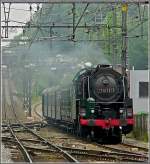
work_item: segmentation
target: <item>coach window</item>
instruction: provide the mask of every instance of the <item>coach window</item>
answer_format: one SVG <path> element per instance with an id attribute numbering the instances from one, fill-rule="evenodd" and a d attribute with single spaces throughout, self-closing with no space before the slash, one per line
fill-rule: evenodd
<path id="1" fill-rule="evenodd" d="M 139 82 L 139 97 L 142 98 L 147 98 L 148 96 L 148 82 Z"/>

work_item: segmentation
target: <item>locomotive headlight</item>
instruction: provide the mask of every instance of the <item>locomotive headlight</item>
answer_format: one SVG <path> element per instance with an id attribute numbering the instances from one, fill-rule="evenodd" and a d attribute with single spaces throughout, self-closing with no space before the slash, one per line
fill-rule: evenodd
<path id="1" fill-rule="evenodd" d="M 91 113 L 94 113 L 96 111 L 92 110 L 91 109 Z"/>
<path id="2" fill-rule="evenodd" d="M 123 112 L 123 109 L 120 109 L 120 114 L 124 113 Z"/>

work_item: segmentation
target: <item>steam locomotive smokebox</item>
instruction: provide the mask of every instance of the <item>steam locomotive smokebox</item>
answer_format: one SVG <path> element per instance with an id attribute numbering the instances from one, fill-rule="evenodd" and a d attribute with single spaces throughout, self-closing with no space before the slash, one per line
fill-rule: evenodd
<path id="1" fill-rule="evenodd" d="M 111 66 L 109 65 L 98 65 L 98 66 L 95 71 L 92 75 L 90 79 L 91 85 L 91 90 L 92 96 L 98 100 L 99 101 L 106 102 L 110 101 L 114 102 L 119 100 L 121 97 L 123 93 L 122 77 L 121 74 L 113 70 Z"/>

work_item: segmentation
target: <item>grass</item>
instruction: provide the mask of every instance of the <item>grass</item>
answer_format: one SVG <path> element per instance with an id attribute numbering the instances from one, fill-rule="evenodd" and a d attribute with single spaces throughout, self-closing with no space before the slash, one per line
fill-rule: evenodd
<path id="1" fill-rule="evenodd" d="M 134 129 L 132 132 L 127 135 L 128 137 L 138 140 L 145 142 L 148 142 L 148 132 L 143 132 L 145 133 L 140 134 L 140 130 L 138 129 Z"/>
<path id="2" fill-rule="evenodd" d="M 33 96 L 32 99 L 32 104 L 35 104 L 41 101 L 41 96 Z"/>

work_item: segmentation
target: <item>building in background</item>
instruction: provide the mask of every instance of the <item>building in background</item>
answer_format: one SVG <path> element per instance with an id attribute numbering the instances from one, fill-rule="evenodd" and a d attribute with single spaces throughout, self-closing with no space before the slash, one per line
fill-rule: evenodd
<path id="1" fill-rule="evenodd" d="M 130 97 L 133 98 L 133 107 L 134 113 L 145 112 L 147 113 L 149 109 L 148 109 L 149 107 L 149 103 L 148 90 L 149 86 L 148 88 L 149 82 L 149 70 L 130 70 Z"/>

